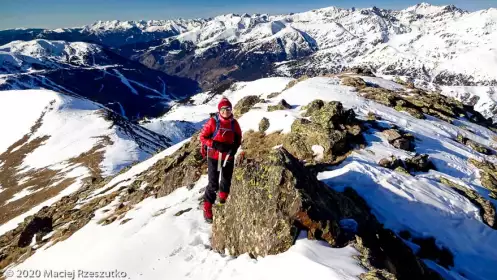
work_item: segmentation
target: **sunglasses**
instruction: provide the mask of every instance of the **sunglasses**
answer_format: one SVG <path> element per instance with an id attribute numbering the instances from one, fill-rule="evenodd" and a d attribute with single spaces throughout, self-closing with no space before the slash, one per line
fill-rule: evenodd
<path id="1" fill-rule="evenodd" d="M 228 107 L 223 107 L 223 109 L 222 107 L 220 111 L 232 111 L 232 108 Z"/>

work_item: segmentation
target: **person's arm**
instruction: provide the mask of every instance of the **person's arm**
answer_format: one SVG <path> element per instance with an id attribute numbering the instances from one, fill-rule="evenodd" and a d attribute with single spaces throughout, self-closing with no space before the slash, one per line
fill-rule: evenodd
<path id="1" fill-rule="evenodd" d="M 199 139 L 202 144 L 207 146 L 211 148 L 213 148 L 213 140 L 211 139 L 210 138 L 214 132 L 215 128 L 215 120 L 212 118 L 210 118 L 204 125 L 199 135 Z"/>
<path id="2" fill-rule="evenodd" d="M 242 132 L 239 123 L 235 120 L 234 126 L 235 130 L 235 142 L 234 142 L 232 151 L 231 155 L 233 155 L 234 156 L 241 145 L 242 141 Z"/>
<path id="3" fill-rule="evenodd" d="M 235 140 L 235 144 L 237 147 L 241 146 L 242 140 L 242 133 L 241 128 L 238 122 L 238 121 L 235 120 L 235 135 L 237 136 Z"/>

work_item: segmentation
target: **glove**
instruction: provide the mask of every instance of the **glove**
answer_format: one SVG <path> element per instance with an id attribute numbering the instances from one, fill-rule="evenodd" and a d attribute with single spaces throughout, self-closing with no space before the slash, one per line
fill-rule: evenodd
<path id="1" fill-rule="evenodd" d="M 224 142 L 213 141 L 212 147 L 216 150 L 217 150 L 222 153 L 225 153 L 230 151 L 231 149 L 232 151 L 232 145 L 230 144 L 222 143 Z"/>

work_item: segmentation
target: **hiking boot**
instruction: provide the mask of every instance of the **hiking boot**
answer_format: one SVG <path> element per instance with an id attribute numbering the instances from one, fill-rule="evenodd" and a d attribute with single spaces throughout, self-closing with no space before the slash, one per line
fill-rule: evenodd
<path id="1" fill-rule="evenodd" d="M 213 219 L 212 205 L 213 204 L 207 201 L 204 201 L 204 207 L 203 212 L 205 221 L 208 223 L 212 223 Z"/>
<path id="2" fill-rule="evenodd" d="M 220 192 L 219 195 L 219 202 L 220 204 L 224 204 L 226 202 L 228 195 L 228 193 L 224 192 Z"/>

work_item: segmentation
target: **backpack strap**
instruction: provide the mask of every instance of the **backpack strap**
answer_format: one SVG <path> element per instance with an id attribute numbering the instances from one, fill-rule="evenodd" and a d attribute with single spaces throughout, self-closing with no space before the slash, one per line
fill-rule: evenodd
<path id="1" fill-rule="evenodd" d="M 211 139 L 214 139 L 216 136 L 219 129 L 220 123 L 218 114 L 217 113 L 214 117 L 214 119 L 216 123 L 215 131 L 213 133 L 211 137 Z"/>

